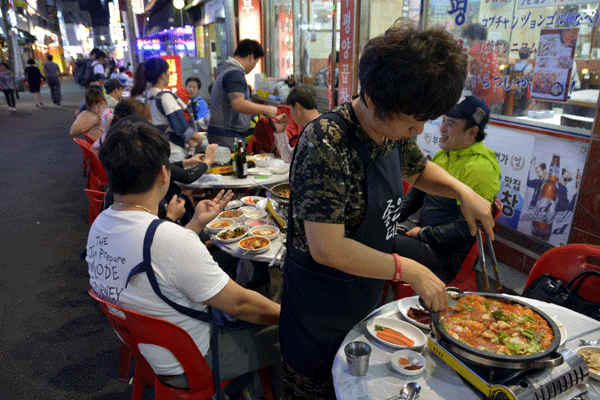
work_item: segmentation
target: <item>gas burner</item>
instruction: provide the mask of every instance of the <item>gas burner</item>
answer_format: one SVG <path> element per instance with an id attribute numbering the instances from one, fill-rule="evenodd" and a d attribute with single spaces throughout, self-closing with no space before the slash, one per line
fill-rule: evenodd
<path id="1" fill-rule="evenodd" d="M 589 369 L 583 358 L 572 350 L 564 349 L 559 351 L 565 361 L 560 365 L 544 369 L 531 370 L 510 370 L 499 368 L 494 368 L 477 365 L 457 356 L 441 344 L 439 340 L 433 337 L 429 337 L 428 346 L 432 353 L 439 357 L 471 384 L 488 399 L 493 400 L 550 400 L 568 393 L 570 399 L 575 397 L 587 391 L 586 386 L 589 376 Z"/>

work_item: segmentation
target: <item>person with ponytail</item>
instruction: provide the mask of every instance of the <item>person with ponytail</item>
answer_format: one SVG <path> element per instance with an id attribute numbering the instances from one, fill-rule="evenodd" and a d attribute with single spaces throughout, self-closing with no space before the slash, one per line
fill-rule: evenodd
<path id="1" fill-rule="evenodd" d="M 191 148 L 202 142 L 202 138 L 186 119 L 183 112 L 186 106 L 171 91 L 164 89 L 168 85 L 170 73 L 168 64 L 163 58 L 151 58 L 144 63 L 140 63 L 136 71 L 134 84 L 130 94 L 132 98 L 144 96 L 152 115 L 152 123 L 168 137 L 171 151 L 170 162 L 181 161 L 187 156 L 185 148 L 186 142 Z"/>

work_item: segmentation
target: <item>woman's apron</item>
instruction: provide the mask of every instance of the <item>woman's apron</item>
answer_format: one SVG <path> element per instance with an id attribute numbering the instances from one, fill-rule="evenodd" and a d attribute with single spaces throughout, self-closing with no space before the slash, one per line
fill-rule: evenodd
<path id="1" fill-rule="evenodd" d="M 280 320 L 280 341 L 283 358 L 296 372 L 316 381 L 323 381 L 330 376 L 335 355 L 344 338 L 349 331 L 379 305 L 385 280 L 360 277 L 317 263 L 310 254 L 297 251 L 292 246 L 292 207 L 293 201 L 291 197 L 288 217 L 287 254 L 285 261 L 282 306 Z M 397 227 L 403 190 L 401 169 L 402 155 L 400 146 L 382 158 L 375 160 L 370 159 L 368 151 L 358 138 L 350 125 L 337 113 L 328 113 L 321 116 L 333 120 L 346 132 L 350 145 L 358 154 L 366 167 L 366 175 L 367 209 L 366 214 L 353 239 L 374 249 L 387 253 L 391 252 Z"/>

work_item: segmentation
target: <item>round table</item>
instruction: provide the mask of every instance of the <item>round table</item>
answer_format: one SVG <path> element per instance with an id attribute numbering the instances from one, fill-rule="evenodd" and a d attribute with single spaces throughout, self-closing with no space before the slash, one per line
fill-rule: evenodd
<path id="1" fill-rule="evenodd" d="M 258 170 L 256 175 L 249 175 L 243 179 L 239 179 L 232 174 L 226 175 L 205 174 L 196 181 L 189 184 L 181 185 L 182 189 L 232 189 L 255 188 L 268 188 L 280 183 L 288 182 L 289 175 L 288 173 L 278 174 L 271 173 L 264 169 L 256 169 Z M 262 170 L 265 174 L 261 174 Z"/>
<path id="2" fill-rule="evenodd" d="M 397 300 L 383 306 L 376 310 L 367 318 L 355 326 L 346 336 L 336 355 L 332 370 L 334 385 L 337 399 L 344 400 L 348 399 L 357 400 L 388 399 L 393 396 L 397 396 L 401 387 L 407 382 L 416 381 L 421 385 L 420 399 L 460 400 L 483 399 L 483 395 L 463 380 L 460 375 L 440 359 L 432 354 L 426 345 L 422 353 L 427 362 L 424 373 L 414 376 L 403 376 L 394 370 L 389 361 L 391 354 L 397 350 L 387 346 L 370 336 L 366 328 L 369 320 L 375 317 L 403 318 L 399 312 Z M 558 320 L 565 328 L 568 335 L 564 347 L 573 350 L 579 347 L 579 339 L 597 340 L 600 336 L 600 322 L 560 306 L 520 297 L 519 298 Z M 348 371 L 344 348 L 347 343 L 357 340 L 368 342 L 372 348 L 367 375 L 362 377 L 351 376 Z M 600 400 L 600 382 L 590 378 L 587 385 L 588 391 L 587 398 L 591 400 Z M 564 396 L 560 396 L 556 399 L 565 400 Z"/>

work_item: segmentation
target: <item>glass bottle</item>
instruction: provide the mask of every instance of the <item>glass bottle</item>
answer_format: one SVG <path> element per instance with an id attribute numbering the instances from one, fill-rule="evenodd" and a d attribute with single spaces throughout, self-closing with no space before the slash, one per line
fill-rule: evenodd
<path id="1" fill-rule="evenodd" d="M 555 210 L 557 190 L 557 183 L 560 172 L 560 156 L 554 153 L 549 170 L 549 174 L 548 179 L 542 184 L 541 193 L 536 205 L 536 210 L 532 222 L 531 231 L 533 236 L 546 241 L 550 238 L 552 232 L 552 228 Z"/>
<path id="2" fill-rule="evenodd" d="M 248 168 L 245 148 L 242 141 L 240 141 L 239 146 L 236 152 L 235 165 L 236 163 L 236 175 L 238 179 L 243 179 L 247 177 L 247 172 Z"/>

